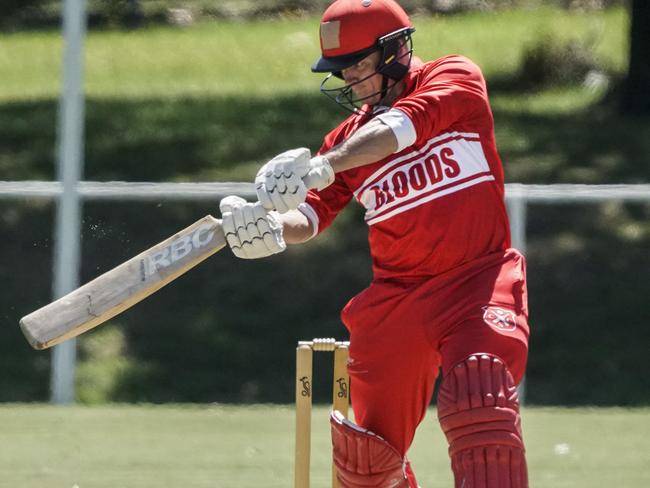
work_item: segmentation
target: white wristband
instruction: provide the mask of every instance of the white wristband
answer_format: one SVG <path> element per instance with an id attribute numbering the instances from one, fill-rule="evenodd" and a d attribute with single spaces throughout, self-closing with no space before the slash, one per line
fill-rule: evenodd
<path id="1" fill-rule="evenodd" d="M 320 155 L 311 158 L 309 172 L 302 178 L 307 188 L 322 190 L 334 182 L 335 174 L 333 169 L 326 157 Z"/>

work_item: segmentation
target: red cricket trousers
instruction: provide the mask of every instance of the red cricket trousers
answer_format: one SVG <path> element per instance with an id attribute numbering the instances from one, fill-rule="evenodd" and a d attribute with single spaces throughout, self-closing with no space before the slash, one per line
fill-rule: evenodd
<path id="1" fill-rule="evenodd" d="M 430 279 L 377 280 L 348 303 L 342 312 L 342 318 L 350 334 L 350 360 L 348 368 L 351 379 L 352 403 L 356 423 L 380 435 L 405 456 L 413 440 L 416 428 L 422 420 L 430 403 L 440 367 L 444 373 L 471 354 L 488 353 L 499 357 L 506 363 L 517 384 L 523 376 L 527 359 L 529 329 L 524 257 L 513 248 L 501 253 L 490 255 Z"/>

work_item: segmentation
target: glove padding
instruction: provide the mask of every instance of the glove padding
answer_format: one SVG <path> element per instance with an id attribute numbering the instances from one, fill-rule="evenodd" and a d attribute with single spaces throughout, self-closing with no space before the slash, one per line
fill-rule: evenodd
<path id="1" fill-rule="evenodd" d="M 236 196 L 228 196 L 220 201 L 220 210 L 222 214 L 222 226 L 229 246 L 237 258 L 252 259 L 266 257 L 286 250 L 286 244 L 283 238 L 283 228 L 275 212 L 267 213 L 260 203 L 248 203 L 243 198 Z"/>
<path id="2" fill-rule="evenodd" d="M 276 210 L 281 213 L 298 208 L 299 204 L 304 202 L 306 197 L 308 188 L 312 188 L 320 190 L 330 185 L 334 180 L 334 172 L 328 160 L 322 156 L 311 157 L 311 151 L 307 148 L 299 148 L 283 152 L 272 159 L 260 168 L 255 179 L 255 183 L 258 199 L 266 210 Z"/>

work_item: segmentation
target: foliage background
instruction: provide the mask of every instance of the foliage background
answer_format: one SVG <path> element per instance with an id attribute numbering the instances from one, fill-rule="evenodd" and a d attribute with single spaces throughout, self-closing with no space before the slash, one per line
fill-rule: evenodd
<path id="1" fill-rule="evenodd" d="M 249 181 L 260 162 L 287 148 L 303 145 L 316 149 L 323 134 L 346 115 L 317 92 L 319 79 L 306 69 L 317 54 L 317 20 L 301 2 L 219 2 L 220 8 L 231 7 L 229 16 L 203 10 L 209 2 L 177 4 L 193 11 L 194 23 L 184 26 L 170 25 L 167 2 L 90 2 L 91 29 L 86 46 L 86 180 L 175 181 Z M 236 261 L 224 251 L 141 304 L 79 340 L 78 399 L 83 402 L 292 402 L 294 349 L 295 340 L 317 336 L 346 336 L 337 314 L 348 299 L 368 284 L 370 277 L 365 230 L 359 209 L 350 207 L 328 233 L 307 244 L 261 262 Z M 621 117 L 612 108 L 608 94 L 626 68 L 627 17 L 624 8 L 586 2 L 560 2 L 554 7 L 514 2 L 482 2 L 473 10 L 461 1 L 446 14 L 437 2 L 409 2 L 417 28 L 416 51 L 426 59 L 457 51 L 473 58 L 483 67 L 491 92 L 500 149 L 509 183 L 604 183 L 647 182 L 650 126 L 648 119 Z M 647 405 L 650 401 L 650 382 L 639 366 L 647 354 L 649 313 L 650 207 L 613 202 L 601 205 L 530 207 L 527 231 L 532 334 L 527 399 L 532 404 Z M 53 179 L 61 44 L 57 4 L 36 2 L 3 17 L 4 32 L 0 49 L 0 180 Z M 0 401 L 42 401 L 48 398 L 49 353 L 31 351 L 16 326 L 20 317 L 50 300 L 53 206 L 43 201 L 0 201 L 1 254 L 0 337 Z M 205 215 L 217 212 L 217 198 L 212 203 L 87 203 L 84 208 L 82 278 L 85 282 Z M 317 361 L 319 398 L 326 398 L 330 380 L 324 358 Z M 100 6 L 114 5 L 112 18 Z M 267 4 L 275 11 L 253 11 Z"/>

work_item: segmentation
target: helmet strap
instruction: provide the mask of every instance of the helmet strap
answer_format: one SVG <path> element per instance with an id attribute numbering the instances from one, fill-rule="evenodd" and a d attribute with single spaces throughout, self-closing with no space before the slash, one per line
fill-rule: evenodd
<path id="1" fill-rule="evenodd" d="M 393 87 L 397 83 L 393 83 L 389 88 L 388 83 L 389 79 L 386 75 L 382 76 L 382 84 L 380 93 L 381 95 L 380 102 L 384 100 L 387 97 L 389 89 Z"/>

